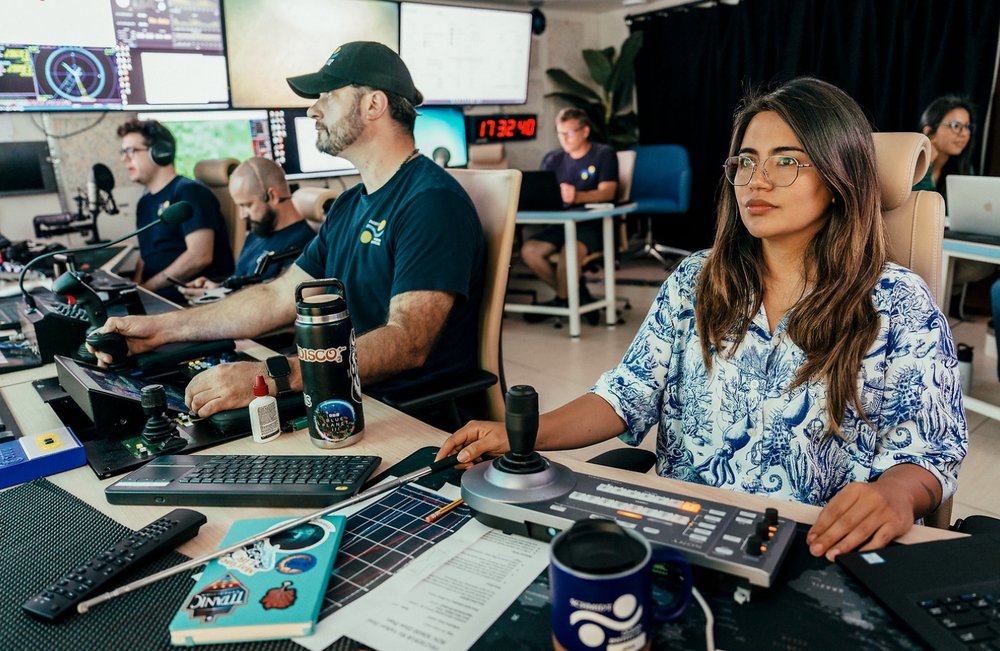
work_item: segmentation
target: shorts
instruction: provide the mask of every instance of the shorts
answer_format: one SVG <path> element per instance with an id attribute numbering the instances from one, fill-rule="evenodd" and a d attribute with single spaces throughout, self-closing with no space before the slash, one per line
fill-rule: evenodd
<path id="1" fill-rule="evenodd" d="M 602 220 L 598 219 L 577 223 L 577 241 L 585 245 L 587 253 L 601 251 L 603 247 Z M 526 240 L 536 240 L 553 244 L 557 250 L 561 250 L 565 243 L 565 228 L 561 223 L 547 226 L 530 236 Z"/>

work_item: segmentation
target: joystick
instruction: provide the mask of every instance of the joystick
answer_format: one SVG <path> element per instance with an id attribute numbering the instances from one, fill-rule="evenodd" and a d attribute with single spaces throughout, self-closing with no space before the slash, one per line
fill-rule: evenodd
<path id="1" fill-rule="evenodd" d="M 151 384 L 142 388 L 140 396 L 140 403 L 144 413 L 148 418 L 141 434 L 142 438 L 147 445 L 158 453 L 166 453 L 183 449 L 187 444 L 186 440 L 179 435 L 176 425 L 165 416 L 167 403 L 166 392 L 163 386 L 159 384 Z"/>
<path id="2" fill-rule="evenodd" d="M 489 463 L 481 463 L 467 470 L 462 477 L 462 496 L 472 509 L 477 512 L 477 518 L 486 523 L 489 516 L 483 516 L 477 505 L 485 502 L 519 504 L 558 499 L 570 493 L 576 484 L 576 475 L 566 467 L 548 460 L 534 450 L 538 424 L 538 403 L 537 394 L 531 386 L 519 385 L 509 388 L 506 403 L 506 422 L 511 450 Z"/>
<path id="3" fill-rule="evenodd" d="M 112 357 L 112 367 L 118 367 L 124 365 L 128 354 L 128 346 L 126 338 L 118 332 L 104 333 L 93 331 L 86 335 L 85 342 L 99 352 L 106 353 Z"/>

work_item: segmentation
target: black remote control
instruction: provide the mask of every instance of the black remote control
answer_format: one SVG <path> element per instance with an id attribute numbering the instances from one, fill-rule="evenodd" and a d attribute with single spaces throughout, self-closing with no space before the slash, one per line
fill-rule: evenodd
<path id="1" fill-rule="evenodd" d="M 95 595 L 100 588 L 129 571 L 140 566 L 144 561 L 160 552 L 172 549 L 196 535 L 200 527 L 207 522 L 207 518 L 199 512 L 183 508 L 178 508 L 126 537 L 108 549 L 97 554 L 52 581 L 37 594 L 28 599 L 22 606 L 30 614 L 47 620 L 54 621 L 73 609 L 80 602 Z"/>

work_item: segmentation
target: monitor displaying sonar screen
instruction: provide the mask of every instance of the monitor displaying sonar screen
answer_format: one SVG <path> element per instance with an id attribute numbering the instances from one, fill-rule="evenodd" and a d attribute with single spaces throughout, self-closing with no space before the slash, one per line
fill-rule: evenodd
<path id="1" fill-rule="evenodd" d="M 0 12 L 0 110 L 116 110 L 154 108 L 225 108 L 229 101 L 220 0 L 4 0 Z"/>
<path id="2" fill-rule="evenodd" d="M 267 111 L 248 111 L 215 111 L 140 113 L 138 118 L 157 120 L 170 130 L 176 141 L 177 147 L 174 161 L 178 174 L 194 178 L 194 166 L 201 160 L 231 158 L 241 162 L 255 156 L 272 158 L 271 139 Z"/>
<path id="3" fill-rule="evenodd" d="M 415 143 L 420 152 L 446 167 L 463 167 L 468 164 L 465 120 L 463 112 L 459 107 L 419 107 L 414 127 Z"/>

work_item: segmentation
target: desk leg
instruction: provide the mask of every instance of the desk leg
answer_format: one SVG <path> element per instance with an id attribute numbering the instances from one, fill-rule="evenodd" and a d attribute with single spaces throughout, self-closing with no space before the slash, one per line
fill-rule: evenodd
<path id="1" fill-rule="evenodd" d="M 939 289 L 939 306 L 947 318 L 950 304 L 954 259 L 948 251 L 944 250 L 942 254 L 941 285 Z"/>
<path id="2" fill-rule="evenodd" d="M 615 269 L 614 231 L 614 217 L 608 216 L 602 219 L 603 234 L 602 239 L 603 245 L 604 279 L 606 323 L 609 327 L 617 324 Z"/>
<path id="3" fill-rule="evenodd" d="M 564 222 L 565 238 L 564 250 L 566 258 L 569 323 L 569 333 L 571 337 L 576 338 L 580 336 L 580 309 L 579 286 L 579 274 L 577 249 L 576 222 L 569 219 Z"/>

